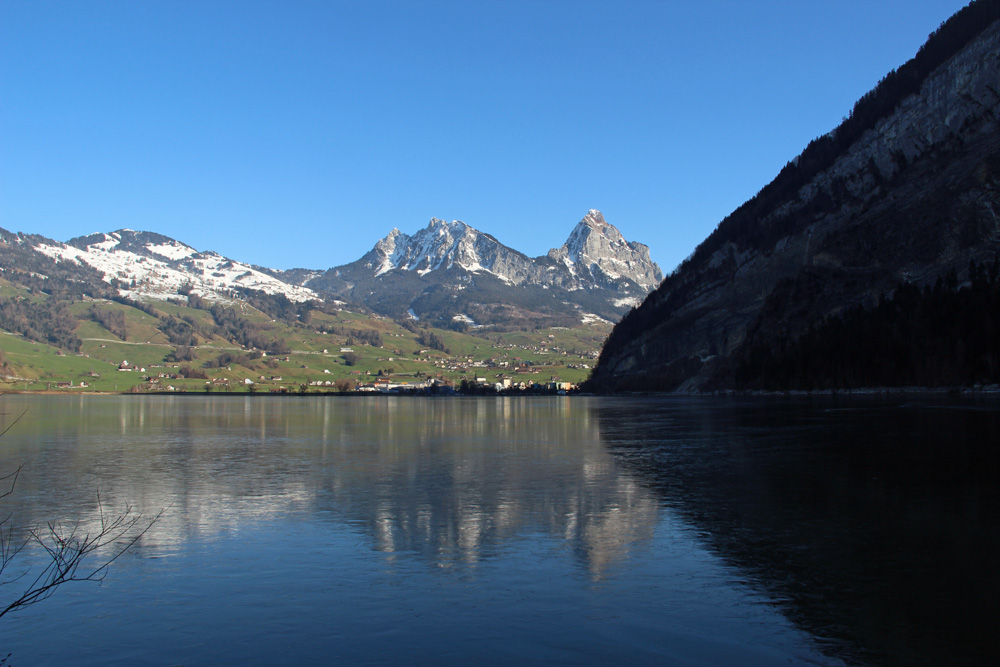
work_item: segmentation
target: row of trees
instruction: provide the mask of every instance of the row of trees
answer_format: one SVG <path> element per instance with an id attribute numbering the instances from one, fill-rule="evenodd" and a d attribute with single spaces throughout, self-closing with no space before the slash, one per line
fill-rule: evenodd
<path id="1" fill-rule="evenodd" d="M 446 353 L 450 353 L 443 340 L 433 332 L 427 329 L 422 329 L 417 338 L 417 342 L 421 345 L 435 350 L 442 351 Z"/>
<path id="2" fill-rule="evenodd" d="M 82 342 L 74 332 L 79 323 L 77 319 L 70 311 L 68 302 L 52 298 L 34 301 L 22 297 L 12 299 L 0 299 L 0 328 L 22 335 L 25 339 L 50 344 L 74 352 L 79 352 Z"/>
<path id="3" fill-rule="evenodd" d="M 114 335 L 123 340 L 127 337 L 126 319 L 124 311 L 100 308 L 96 306 L 92 306 L 88 312 L 91 319 L 102 326 Z"/>
<path id="4" fill-rule="evenodd" d="M 830 317 L 791 341 L 760 341 L 745 352 L 736 369 L 736 385 L 742 389 L 784 390 L 789 389 L 814 390 L 841 388 L 910 386 L 956 386 L 1000 382 L 1000 260 L 989 264 L 973 264 L 969 268 L 967 280 L 961 287 L 954 272 L 938 280 L 934 286 L 899 285 L 891 297 L 884 298 L 872 309 L 856 307 L 840 316 Z"/>

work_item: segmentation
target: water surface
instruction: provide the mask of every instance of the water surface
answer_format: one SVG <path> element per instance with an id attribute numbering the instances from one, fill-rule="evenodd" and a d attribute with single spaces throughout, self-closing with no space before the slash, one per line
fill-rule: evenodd
<path id="1" fill-rule="evenodd" d="M 989 663 L 1000 654 L 995 630 L 1000 610 L 998 502 L 1000 419 L 995 405 L 926 401 L 568 398 L 445 399 L 306 397 L 7 397 L 1 403 L 7 421 L 28 410 L 0 442 L 3 468 L 25 464 L 14 494 L 2 501 L 18 525 L 96 518 L 98 489 L 105 506 L 167 511 L 127 556 L 113 566 L 103 584 L 71 584 L 40 605 L 0 619 L 0 649 L 16 664 L 286 664 L 336 660 L 369 665 L 408 662 L 509 664 L 512 660 L 564 664 L 892 664 Z"/>

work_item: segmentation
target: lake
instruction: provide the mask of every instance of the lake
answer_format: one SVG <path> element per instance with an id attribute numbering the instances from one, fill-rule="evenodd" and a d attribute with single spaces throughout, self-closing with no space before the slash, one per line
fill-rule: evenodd
<path id="1" fill-rule="evenodd" d="M 649 664 L 682 665 L 996 664 L 1000 651 L 1000 401 L 933 397 L 876 398 L 590 397 L 462 398 L 363 397 L 5 396 L 0 401 L 5 426 L 24 414 L 0 440 L 0 473 L 24 466 L 13 493 L 0 502 L 18 528 L 52 521 L 93 523 L 103 507 L 165 513 L 100 583 L 69 583 L 44 602 L 0 618 L 0 652 L 12 665 L 389 664 Z M 15 561 L 22 569 L 41 560 L 30 550 Z M 0 586 L 0 602 L 16 590 L 16 582 Z"/>

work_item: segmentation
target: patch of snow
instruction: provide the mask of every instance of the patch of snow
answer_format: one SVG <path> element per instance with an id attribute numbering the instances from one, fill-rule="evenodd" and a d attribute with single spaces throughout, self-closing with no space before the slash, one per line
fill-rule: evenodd
<path id="1" fill-rule="evenodd" d="M 197 253 L 194 249 L 182 244 L 175 242 L 156 245 L 150 244 L 146 246 L 147 251 L 175 260 L 183 259 Z"/>
<path id="2" fill-rule="evenodd" d="M 617 299 L 612 302 L 615 307 L 638 306 L 640 302 L 640 299 L 636 297 L 624 297 L 626 298 Z"/>
<path id="3" fill-rule="evenodd" d="M 117 247 L 120 243 L 120 237 L 117 235 L 109 235 L 105 234 L 105 240 L 101 242 L 91 244 L 87 247 L 105 251 L 110 251 Z"/>
<path id="4" fill-rule="evenodd" d="M 117 242 L 106 241 L 91 246 L 85 251 L 64 244 L 50 245 L 42 243 L 35 247 L 38 251 L 57 260 L 67 260 L 86 264 L 103 273 L 103 281 L 110 283 L 115 279 L 128 283 L 135 282 L 133 292 L 157 297 L 174 296 L 182 285 L 191 284 L 196 293 L 212 298 L 226 299 L 225 293 L 235 289 L 250 288 L 273 294 L 284 294 L 292 301 L 304 301 L 317 298 L 316 292 L 307 288 L 290 284 L 238 262 L 230 260 L 216 253 L 208 253 L 194 257 L 189 257 L 177 264 L 142 256 L 133 252 L 117 249 Z"/>
<path id="5" fill-rule="evenodd" d="M 419 321 L 420 319 L 418 315 L 416 314 L 412 308 L 409 308 L 407 312 L 410 318 L 415 321 Z"/>

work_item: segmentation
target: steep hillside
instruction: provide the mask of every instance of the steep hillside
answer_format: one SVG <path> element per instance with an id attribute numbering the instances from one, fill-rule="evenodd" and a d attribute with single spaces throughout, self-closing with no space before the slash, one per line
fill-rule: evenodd
<path id="1" fill-rule="evenodd" d="M 901 285 L 928 286 L 952 272 L 958 285 L 970 281 L 970 263 L 988 267 L 1000 251 L 1000 17 L 1000 3 L 978 1 L 951 17 L 925 44 L 915 58 L 890 74 L 857 104 L 851 117 L 833 132 L 816 140 L 753 199 L 729 216 L 678 270 L 615 327 L 605 346 L 592 379 L 599 391 L 654 390 L 704 390 L 737 386 L 737 371 L 751 350 L 785 345 L 811 329 L 856 307 L 873 307 Z"/>

